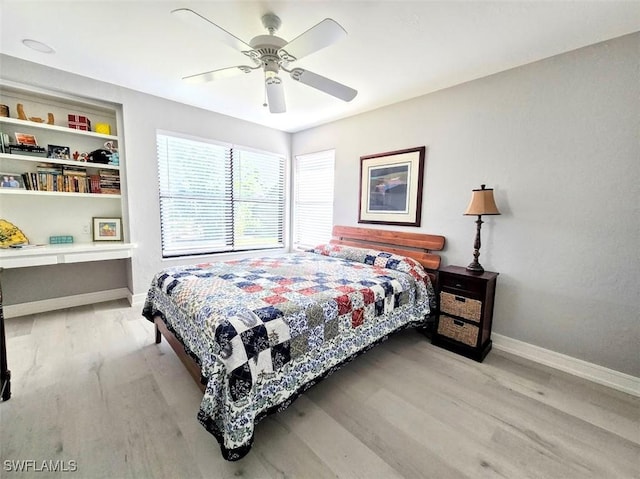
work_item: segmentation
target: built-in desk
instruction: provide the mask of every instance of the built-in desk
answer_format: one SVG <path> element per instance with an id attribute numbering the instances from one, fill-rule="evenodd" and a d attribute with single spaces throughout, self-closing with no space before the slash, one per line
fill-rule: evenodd
<path id="1" fill-rule="evenodd" d="M 10 248 L 0 250 L 0 267 L 5 269 L 60 264 L 119 259 L 131 257 L 132 251 L 136 246 L 131 243 L 89 243 L 85 244 L 53 245 L 36 246 L 19 249 Z"/>
<path id="2" fill-rule="evenodd" d="M 4 269 L 32 267 L 36 266 L 77 263 L 93 261 L 100 261 L 130 258 L 135 245 L 131 243 L 117 243 L 96 243 L 61 245 L 45 245 L 17 249 L 11 248 L 0 250 L 0 272 Z M 4 402 L 11 397 L 11 386 L 10 382 L 11 376 L 7 363 L 6 343 L 1 284 L 0 285 L 0 396 Z"/>

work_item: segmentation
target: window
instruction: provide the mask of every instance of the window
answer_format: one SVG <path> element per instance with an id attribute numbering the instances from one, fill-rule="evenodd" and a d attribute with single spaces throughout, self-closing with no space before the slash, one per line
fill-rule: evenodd
<path id="1" fill-rule="evenodd" d="M 317 153 L 297 156 L 295 163 L 295 192 L 293 225 L 294 235 L 294 247 L 305 248 L 328 242 L 331 238 L 333 219 L 334 173 L 335 153 L 334 149 Z"/>
<path id="2" fill-rule="evenodd" d="M 216 142 L 177 136 L 173 134 L 157 133 L 157 151 L 159 171 L 161 230 L 163 257 L 283 247 L 285 200 L 284 192 L 285 162 L 284 157 Z"/>

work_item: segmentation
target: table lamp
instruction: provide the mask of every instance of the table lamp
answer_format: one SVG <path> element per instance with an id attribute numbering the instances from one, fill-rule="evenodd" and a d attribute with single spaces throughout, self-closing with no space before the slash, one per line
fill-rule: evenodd
<path id="1" fill-rule="evenodd" d="M 484 269 L 478 261 L 480 253 L 481 241 L 481 235 L 482 215 L 500 215 L 493 196 L 493 189 L 485 189 L 484 183 L 480 189 L 473 189 L 471 200 L 464 215 L 477 215 L 476 226 L 477 224 L 477 230 L 474 245 L 474 259 L 466 268 L 468 271 L 480 274 L 484 273 Z"/>

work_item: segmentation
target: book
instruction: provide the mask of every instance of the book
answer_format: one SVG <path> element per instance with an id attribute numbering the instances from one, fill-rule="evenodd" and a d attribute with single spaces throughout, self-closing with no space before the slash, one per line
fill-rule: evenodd
<path id="1" fill-rule="evenodd" d="M 106 194 L 120 194 L 120 179 L 119 172 L 114 170 L 99 170 L 100 183 L 100 187 L 101 193 Z"/>
<path id="2" fill-rule="evenodd" d="M 91 175 L 90 175 L 89 179 L 90 183 L 90 192 L 93 193 L 101 193 L 100 176 L 101 175 L 95 174 Z"/>

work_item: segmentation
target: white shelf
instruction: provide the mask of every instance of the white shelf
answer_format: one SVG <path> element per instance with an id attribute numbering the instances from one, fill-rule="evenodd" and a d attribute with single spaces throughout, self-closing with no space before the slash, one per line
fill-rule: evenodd
<path id="1" fill-rule="evenodd" d="M 113 242 L 115 243 L 95 243 L 60 245 L 44 245 L 18 249 L 12 248 L 0 249 L 0 268 L 6 269 L 58 264 L 65 264 L 130 258 L 136 245 L 132 243 Z"/>
<path id="2" fill-rule="evenodd" d="M 83 162 L 72 160 L 62 160 L 49 158 L 14 154 L 0 153 L 0 159 L 8 160 L 33 162 L 64 165 L 68 165 L 87 168 L 104 169 L 120 170 L 120 165 L 115 165 L 88 162 Z"/>
<path id="3" fill-rule="evenodd" d="M 85 199 L 89 198 L 112 199 L 121 199 L 122 195 L 118 194 L 87 193 L 69 192 L 44 191 L 20 189 L 18 188 L 0 188 L 0 195 L 25 195 L 50 196 L 84 198 Z"/>
<path id="4" fill-rule="evenodd" d="M 27 128 L 34 128 L 67 134 L 83 136 L 117 141 L 118 137 L 113 135 L 109 135 L 66 127 L 54 125 L 50 125 L 46 123 L 40 123 L 27 120 L 22 120 L 14 118 L 4 117 L 0 117 L 0 123 L 16 125 L 17 126 Z"/>

